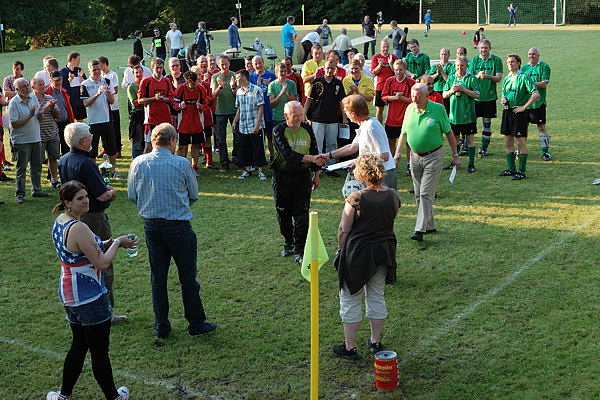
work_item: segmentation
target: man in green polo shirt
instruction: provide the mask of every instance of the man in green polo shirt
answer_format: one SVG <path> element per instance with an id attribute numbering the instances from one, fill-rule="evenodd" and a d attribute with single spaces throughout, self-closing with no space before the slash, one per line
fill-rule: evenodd
<path id="1" fill-rule="evenodd" d="M 480 79 L 480 97 L 475 100 L 476 116 L 482 118 L 483 127 L 482 130 L 481 147 L 479 153 L 480 156 L 488 156 L 488 148 L 491 138 L 491 119 L 497 116 L 496 108 L 497 92 L 496 87 L 498 82 L 502 81 L 503 69 L 503 64 L 501 59 L 491 53 L 491 42 L 486 39 L 482 39 L 478 45 L 479 55 L 473 58 L 469 63 L 468 71 Z"/>
<path id="2" fill-rule="evenodd" d="M 236 83 L 234 78 L 232 86 L 232 79 L 235 75 L 230 70 L 230 61 L 229 57 L 225 55 L 220 55 L 217 60 L 220 71 L 212 76 L 211 83 L 212 96 L 216 99 L 216 107 L 215 118 L 219 152 L 220 164 L 220 172 L 226 172 L 229 168 L 230 159 L 228 153 L 226 131 L 227 133 L 227 121 L 232 124 L 237 110 L 235 106 L 235 91 L 237 88 L 233 86 Z M 232 161 L 239 166 L 240 162 L 237 156 L 237 137 L 235 132 L 232 132 L 233 138 Z"/>
<path id="3" fill-rule="evenodd" d="M 443 93 L 444 99 L 449 99 L 450 103 L 449 121 L 457 142 L 461 134 L 465 135 L 467 140 L 468 148 L 469 163 L 466 172 L 471 173 L 475 172 L 474 162 L 475 154 L 474 135 L 476 132 L 475 100 L 480 96 L 480 89 L 479 80 L 472 74 L 466 71 L 468 63 L 466 57 L 462 56 L 456 58 L 455 64 L 456 72 L 448 76 Z"/>
<path id="4" fill-rule="evenodd" d="M 501 126 L 501 132 L 505 137 L 506 156 L 505 154 L 507 169 L 498 174 L 500 176 L 512 176 L 512 180 L 521 180 L 526 178 L 526 164 L 528 156 L 528 151 L 526 146 L 528 123 L 528 116 L 527 109 L 537 101 L 540 97 L 539 92 L 532 79 L 520 71 L 521 63 L 521 58 L 515 54 L 508 54 L 507 59 L 508 74 L 502 81 L 502 96 L 501 100 L 504 107 Z M 514 151 L 514 140 L 516 136 L 519 153 L 519 166 L 517 171 L 516 167 L 516 155 Z"/>
<path id="5" fill-rule="evenodd" d="M 537 48 L 530 48 L 528 52 L 529 63 L 524 65 L 520 70 L 532 79 L 540 94 L 540 99 L 534 103 L 528 111 L 529 122 L 538 126 L 541 147 L 542 159 L 549 162 L 552 158 L 550 152 L 550 135 L 547 134 L 546 127 L 546 89 L 550 79 L 551 70 L 548 64 L 540 60 L 541 51 Z"/>
<path id="6" fill-rule="evenodd" d="M 420 46 L 418 40 L 414 39 L 410 39 L 407 43 L 409 47 L 410 51 L 406 56 L 405 61 L 407 65 L 407 76 L 415 80 L 419 78 L 428 72 L 431 66 L 430 63 L 430 59 L 428 55 L 420 51 Z"/>
<path id="7" fill-rule="evenodd" d="M 444 156 L 443 145 L 443 135 L 445 135 L 452 151 L 452 163 L 459 169 L 461 164 L 456 151 L 456 143 L 447 114 L 443 105 L 428 100 L 428 86 L 422 83 L 416 83 L 411 90 L 411 98 L 413 102 L 408 107 L 405 113 L 400 139 L 401 148 L 407 140 L 411 148 L 410 163 L 417 207 L 418 210 L 415 231 L 410 239 L 422 241 L 424 234 L 437 232 L 437 228 L 433 216 L 433 203 L 442 168 Z M 396 154 L 394 158 L 398 160 L 402 154 Z"/>

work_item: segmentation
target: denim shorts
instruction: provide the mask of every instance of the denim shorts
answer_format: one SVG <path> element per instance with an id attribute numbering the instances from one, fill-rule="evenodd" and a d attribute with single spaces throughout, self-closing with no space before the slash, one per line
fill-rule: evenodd
<path id="1" fill-rule="evenodd" d="M 108 293 L 101 295 L 99 298 L 89 303 L 78 306 L 71 307 L 69 306 L 64 306 L 67 321 L 73 324 L 79 324 L 84 326 L 100 324 L 110 319 L 112 315 L 112 307 L 110 304 Z"/>

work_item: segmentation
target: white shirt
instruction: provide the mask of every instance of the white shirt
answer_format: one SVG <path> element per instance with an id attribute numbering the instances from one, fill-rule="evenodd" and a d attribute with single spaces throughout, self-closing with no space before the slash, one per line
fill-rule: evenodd
<path id="1" fill-rule="evenodd" d="M 124 74 L 121 86 L 123 89 L 127 89 L 127 88 L 130 84 L 135 82 L 135 76 L 132 68 L 130 67 L 129 67 L 124 70 Z M 143 79 L 152 75 L 152 71 L 147 67 L 143 65 L 142 64 L 143 75 Z"/>
<path id="2" fill-rule="evenodd" d="M 319 43 L 320 39 L 320 37 L 318 33 L 314 31 L 311 32 L 304 36 L 301 42 L 308 41 L 312 42 L 313 43 Z"/>
<path id="3" fill-rule="evenodd" d="M 181 43 L 182 35 L 181 31 L 177 30 L 173 31 L 174 30 L 170 30 L 166 33 L 165 37 L 169 40 L 171 45 L 171 49 L 181 49 Z"/>
<path id="4" fill-rule="evenodd" d="M 385 171 L 397 168 L 389 147 L 389 144 L 385 130 L 382 124 L 375 117 L 371 117 L 361 123 L 358 129 L 356 129 L 356 136 L 352 144 L 359 146 L 359 155 L 374 154 L 378 155 L 388 153 L 388 160 L 384 162 L 384 169 Z"/>
<path id="5" fill-rule="evenodd" d="M 50 85 L 50 79 L 48 73 L 44 70 L 42 70 L 35 73 L 34 78 L 41 79 L 44 81 L 44 86 L 47 87 Z"/>
<path id="6" fill-rule="evenodd" d="M 103 77 L 109 80 L 111 85 L 114 89 L 113 93 L 115 93 L 114 96 L 115 101 L 110 106 L 111 111 L 118 110 L 119 110 L 118 98 L 118 94 L 116 92 L 118 88 L 119 84 L 118 83 L 118 76 L 116 72 L 111 70 L 106 74 L 102 74 Z"/>

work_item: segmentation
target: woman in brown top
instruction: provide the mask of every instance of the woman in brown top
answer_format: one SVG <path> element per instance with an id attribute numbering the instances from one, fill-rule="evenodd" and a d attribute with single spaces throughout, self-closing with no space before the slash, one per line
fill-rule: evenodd
<path id="1" fill-rule="evenodd" d="M 341 219 L 338 236 L 339 250 L 334 263 L 338 272 L 340 288 L 340 314 L 344 327 L 345 343 L 331 347 L 334 355 L 353 360 L 357 360 L 356 337 L 362 317 L 361 309 L 363 291 L 365 295 L 366 314 L 370 321 L 371 336 L 366 342 L 372 354 L 382 350 L 381 335 L 387 313 L 384 297 L 384 284 L 396 280 L 396 238 L 393 228 L 400 201 L 395 191 L 381 184 L 384 174 L 383 159 L 377 155 L 364 155 L 357 158 L 354 174 L 356 178 L 364 182 L 367 187 L 348 196 Z"/>

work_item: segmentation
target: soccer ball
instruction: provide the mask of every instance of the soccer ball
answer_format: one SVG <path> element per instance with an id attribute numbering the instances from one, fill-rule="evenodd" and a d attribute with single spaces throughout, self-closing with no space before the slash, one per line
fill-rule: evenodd
<path id="1" fill-rule="evenodd" d="M 462 31 L 461 34 L 462 35 L 466 35 L 466 31 Z"/>
<path id="2" fill-rule="evenodd" d="M 363 189 L 366 187 L 361 181 L 354 179 L 345 182 L 342 188 L 342 195 L 346 198 L 351 194 L 355 192 Z"/>

